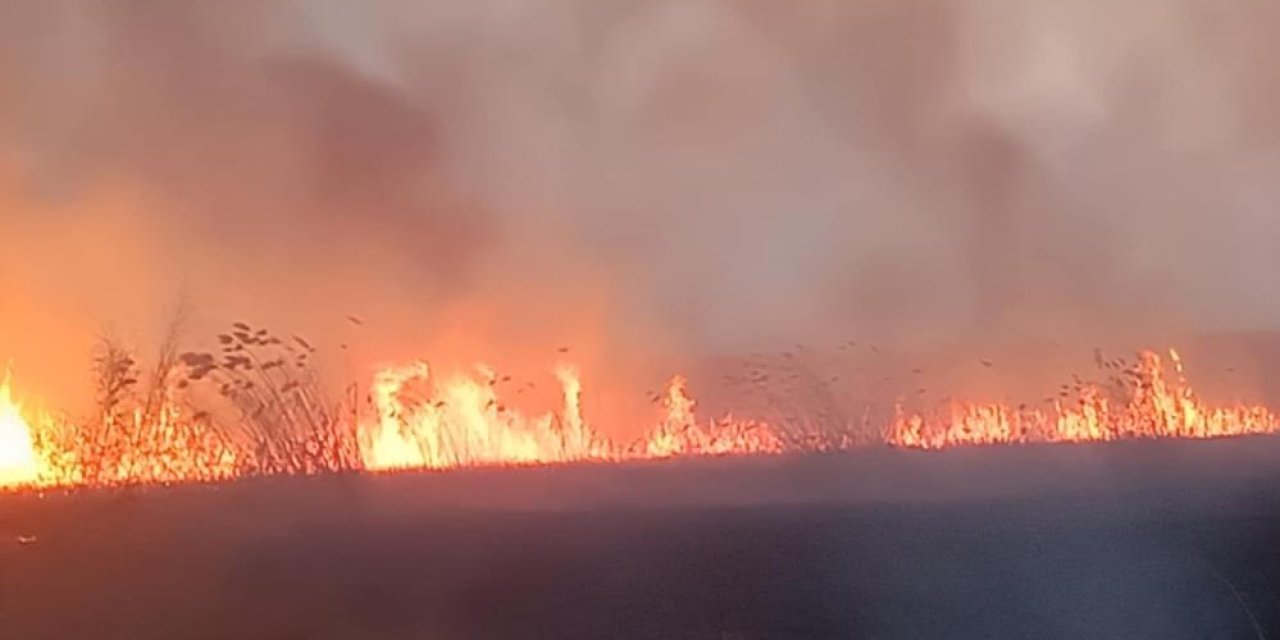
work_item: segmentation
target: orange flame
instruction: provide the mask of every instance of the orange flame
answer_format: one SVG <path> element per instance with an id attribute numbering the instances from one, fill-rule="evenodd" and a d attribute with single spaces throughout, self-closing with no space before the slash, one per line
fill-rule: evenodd
<path id="1" fill-rule="evenodd" d="M 1185 381 L 1180 355 L 1172 349 L 1169 353 L 1176 376 L 1170 381 L 1163 359 L 1152 351 L 1141 351 L 1137 365 L 1123 371 L 1117 389 L 1109 391 L 1098 384 L 1079 384 L 1072 403 L 1067 401 L 1071 394 L 1065 392 L 1047 408 L 1014 408 L 1004 404 L 952 403 L 943 411 L 930 414 L 906 412 L 900 405 L 886 440 L 894 446 L 929 449 L 968 445 L 1049 442 L 1087 442 L 1126 439 L 1179 438 L 1203 439 L 1280 432 L 1280 418 L 1263 405 L 1208 407 Z"/>
<path id="2" fill-rule="evenodd" d="M 553 369 L 562 393 L 558 410 L 530 414 L 507 406 L 499 395 L 500 381 L 489 366 L 440 377 L 424 362 L 378 371 L 370 388 L 374 415 L 350 428 L 358 454 L 352 462 L 312 455 L 319 463 L 291 464 L 261 440 L 247 442 L 216 430 L 207 420 L 185 414 L 171 398 L 149 415 L 140 410 L 102 417 L 102 423 L 85 429 L 42 413 L 29 422 L 13 397 L 7 375 L 0 387 L 0 487 L 87 486 L 213 482 L 254 474 L 307 473 L 353 469 L 371 471 L 645 460 L 697 456 L 770 454 L 853 448 L 876 442 L 844 436 L 814 441 L 775 425 L 727 416 L 713 420 L 700 419 L 683 375 L 672 378 L 661 396 L 654 426 L 633 442 L 613 442 L 592 427 L 583 411 L 583 386 L 578 370 L 565 364 Z M 1213 438 L 1280 432 L 1280 418 L 1263 405 L 1208 406 L 1185 381 L 1180 355 L 1170 350 L 1167 360 L 1152 352 L 1141 352 L 1136 363 L 1105 384 L 1081 382 L 1038 409 L 1001 403 L 954 402 L 934 411 L 910 411 L 901 405 L 878 441 L 889 446 L 933 450 L 959 446 L 1108 441 L 1124 439 Z M 309 456 L 343 442 L 311 434 L 298 442 Z"/>
<path id="3" fill-rule="evenodd" d="M 31 428 L 22 415 L 20 406 L 13 400 L 10 383 L 10 377 L 7 372 L 0 384 L 0 486 L 34 484 L 39 476 L 39 465 Z"/>
<path id="4" fill-rule="evenodd" d="M 20 405 L 13 399 L 7 375 L 0 387 L 0 487 L 107 486 L 129 484 L 168 484 L 227 480 L 244 474 L 243 453 L 202 422 L 191 419 L 171 403 L 163 405 L 149 418 L 139 409 L 122 416 L 103 416 L 101 424 L 91 429 L 80 429 L 47 413 L 39 412 L 30 422 L 23 416 Z"/>
<path id="5" fill-rule="evenodd" d="M 765 425 L 741 422 L 729 418 L 703 425 L 694 416 L 694 402 L 687 393 L 685 379 L 678 376 L 670 382 L 663 400 L 665 415 L 655 429 L 637 443 L 622 445 L 608 440 L 588 426 L 581 409 L 581 382 L 576 370 L 566 365 L 555 369 L 563 394 L 562 413 L 526 416 L 501 404 L 495 390 L 493 371 L 485 367 L 479 368 L 479 376 L 455 375 L 432 386 L 429 366 L 421 363 L 385 370 L 376 375 L 373 396 L 378 420 L 364 429 L 363 458 L 366 469 L 377 470 L 418 468 L 439 469 L 470 466 L 544 464 L 583 461 L 615 461 L 697 455 L 771 453 L 782 452 L 781 440 Z M 426 393 L 414 399 L 406 389 L 415 382 L 427 385 Z"/>
<path id="6" fill-rule="evenodd" d="M 780 453 L 783 449 L 782 440 L 765 424 L 736 420 L 730 415 L 716 422 L 703 425 L 698 422 L 694 413 L 696 402 L 688 395 L 686 378 L 677 375 L 668 385 L 663 400 L 665 418 L 641 444 L 642 457 L 659 458 L 686 455 L 715 455 Z"/>
<path id="7" fill-rule="evenodd" d="M 565 367 L 557 370 L 564 392 L 563 413 L 527 416 L 502 404 L 496 393 L 496 378 L 491 368 L 479 366 L 475 375 L 458 374 L 436 382 L 425 362 L 383 370 L 375 376 L 372 395 L 377 415 L 376 423 L 362 429 L 362 456 L 366 469 L 377 470 L 412 468 L 442 469 L 452 467 L 566 462 L 605 455 L 594 447 L 597 439 L 581 416 L 580 383 L 575 370 Z M 420 395 L 414 398 L 410 386 L 424 387 Z"/>

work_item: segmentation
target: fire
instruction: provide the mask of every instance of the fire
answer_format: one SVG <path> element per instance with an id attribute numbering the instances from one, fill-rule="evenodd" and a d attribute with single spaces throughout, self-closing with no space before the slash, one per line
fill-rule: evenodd
<path id="1" fill-rule="evenodd" d="M 91 431 L 94 437 L 78 434 L 71 436 L 77 441 L 63 447 L 62 456 L 57 464 L 51 464 L 48 483 L 56 485 L 79 484 L 109 485 L 144 484 L 170 484 L 188 482 L 210 482 L 230 479 L 243 474 L 239 449 L 204 423 L 189 416 L 175 405 L 167 404 L 150 416 L 140 410 L 133 410 L 122 416 L 105 416 L 99 428 Z"/>
<path id="2" fill-rule="evenodd" d="M 10 383 L 10 376 L 6 373 L 0 384 L 0 486 L 11 485 L 28 485 L 36 482 L 39 475 L 39 465 L 31 428 L 22 415 L 21 409 L 13 399 Z"/>
<path id="3" fill-rule="evenodd" d="M 760 455 L 880 446 L 933 450 L 961 446 L 1114 441 L 1123 439 L 1216 438 L 1280 432 L 1280 417 L 1262 405 L 1211 406 L 1197 395 L 1185 378 L 1181 356 L 1174 350 L 1164 356 L 1147 350 L 1131 364 L 1119 360 L 1104 364 L 1111 377 L 1103 382 L 1077 381 L 1038 406 L 956 401 L 932 410 L 910 410 L 900 404 L 882 432 L 870 439 L 843 433 L 815 439 L 800 425 L 781 425 L 727 415 L 716 419 L 703 418 L 683 376 L 674 376 L 658 396 L 652 424 L 633 440 L 613 440 L 592 425 L 584 409 L 585 387 L 578 368 L 562 363 L 551 370 L 560 392 L 555 409 L 531 412 L 512 405 L 511 380 L 487 366 L 442 374 L 423 362 L 385 368 L 375 374 L 370 390 L 371 415 L 323 409 L 308 392 L 292 403 L 284 395 L 303 393 L 294 382 L 280 384 L 276 404 L 238 404 L 259 427 L 228 430 L 206 415 L 191 412 L 170 393 L 151 409 L 139 407 L 109 413 L 84 426 L 46 413 L 24 416 L 6 378 L 0 388 L 0 487 L 60 487 L 215 482 L 251 475 L 418 469 L 443 470 L 467 467 L 619 462 L 703 456 Z M 206 357 L 192 358 L 197 376 L 218 379 L 218 366 Z M 288 423 L 299 411 L 310 417 L 303 426 Z M 245 366 L 238 360 L 228 373 L 237 373 Z M 274 418 L 262 412 L 275 407 Z"/>
<path id="4" fill-rule="evenodd" d="M 372 392 L 377 422 L 362 431 L 365 435 L 362 454 L 366 469 L 377 470 L 412 468 L 442 469 L 450 467 L 550 463 L 606 457 L 607 451 L 595 448 L 599 440 L 582 417 L 580 399 L 581 385 L 575 370 L 565 366 L 556 371 L 563 388 L 563 412 L 528 416 L 504 405 L 496 392 L 498 378 L 491 368 L 480 365 L 474 374 L 457 374 L 436 381 L 427 363 L 418 363 L 384 370 L 376 374 Z M 421 392 L 413 394 L 415 384 Z"/>
<path id="5" fill-rule="evenodd" d="M 665 415 L 661 423 L 641 444 L 641 457 L 660 458 L 684 455 L 715 455 L 779 453 L 783 451 L 782 440 L 765 424 L 735 420 L 732 416 L 704 425 L 699 423 L 693 411 L 697 403 L 688 395 L 685 377 L 675 376 L 668 385 L 663 400 Z"/>
<path id="6" fill-rule="evenodd" d="M 1113 441 L 1121 439 L 1183 438 L 1202 439 L 1280 432 L 1280 419 L 1268 408 L 1258 405 L 1210 407 L 1200 399 L 1184 377 L 1181 356 L 1174 350 L 1169 350 L 1174 376 L 1170 379 L 1164 359 L 1153 351 L 1140 352 L 1137 363 L 1127 367 L 1113 366 L 1117 374 L 1108 386 L 1095 383 L 1081 383 L 1059 394 L 1047 408 L 1012 407 L 998 403 L 953 402 L 942 411 L 930 413 L 908 412 L 900 407 L 886 439 L 894 446 L 929 449 L 966 445 Z"/>
<path id="7" fill-rule="evenodd" d="M 504 405 L 496 392 L 498 378 L 490 367 L 479 366 L 474 374 L 458 374 L 435 381 L 427 363 L 385 369 L 378 374 L 372 388 L 377 420 L 363 430 L 362 454 L 366 470 L 412 469 L 441 469 L 475 466 L 547 464 L 586 461 L 616 461 L 689 455 L 713 455 L 781 452 L 781 440 L 765 426 L 728 419 L 705 424 L 698 423 L 684 377 L 673 377 L 663 398 L 664 418 L 644 437 L 636 443 L 618 443 L 605 438 L 588 424 L 582 412 L 582 386 L 577 370 L 565 364 L 554 369 L 562 391 L 562 412 L 528 415 Z M 422 391 L 415 396 L 410 386 L 417 384 Z"/>
<path id="8" fill-rule="evenodd" d="M 124 415 L 103 415 L 101 423 L 85 429 L 45 412 L 36 412 L 29 421 L 13 398 L 10 380 L 7 374 L 0 386 L 0 487 L 29 486 L 43 487 L 74 486 L 108 486 L 130 484 L 165 484 L 227 480 L 243 474 L 244 470 L 235 447 L 221 438 L 200 421 L 192 419 L 171 403 L 163 405 L 151 417 L 136 409 Z"/>

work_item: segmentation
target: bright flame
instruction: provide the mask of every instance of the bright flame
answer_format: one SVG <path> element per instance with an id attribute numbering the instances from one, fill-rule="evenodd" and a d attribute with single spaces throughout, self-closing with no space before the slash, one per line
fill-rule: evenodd
<path id="1" fill-rule="evenodd" d="M 783 451 L 782 440 L 768 426 L 760 423 L 738 421 L 729 416 L 719 421 L 704 425 L 699 423 L 694 412 L 696 403 L 688 393 L 686 378 L 677 375 L 669 383 L 662 401 L 665 412 L 664 418 L 657 428 L 642 442 L 643 457 L 661 458 L 685 455 L 710 455 L 778 453 Z"/>
<path id="2" fill-rule="evenodd" d="M 555 370 L 563 396 L 561 412 L 529 416 L 503 405 L 496 394 L 496 376 L 490 368 L 481 366 L 476 375 L 460 374 L 436 381 L 425 363 L 383 370 L 375 378 L 373 397 L 378 419 L 364 429 L 363 456 L 365 467 L 372 470 L 420 468 L 437 469 L 471 466 L 514 465 L 663 458 L 678 456 L 772 453 L 783 451 L 781 440 L 765 425 L 726 419 L 701 425 L 694 414 L 695 403 L 687 393 L 685 379 L 678 376 L 669 383 L 663 399 L 664 416 L 653 430 L 638 442 L 625 445 L 610 441 L 591 428 L 582 414 L 582 386 L 577 370 L 564 364 Z M 409 388 L 415 384 L 422 390 L 416 396 Z"/>
<path id="3" fill-rule="evenodd" d="M 1175 379 L 1169 379 L 1162 357 L 1151 351 L 1140 352 L 1137 364 L 1119 371 L 1110 390 L 1094 383 L 1078 383 L 1073 390 L 1065 390 L 1046 408 L 1011 407 L 1003 404 L 951 403 L 943 412 L 911 413 L 900 407 L 886 439 L 894 446 L 931 449 L 968 445 L 1049 442 L 1087 442 L 1126 439 L 1182 438 L 1201 439 L 1272 433 L 1280 430 L 1280 418 L 1262 405 L 1207 407 L 1184 379 L 1181 357 L 1172 349 L 1168 356 L 1174 364 Z"/>
<path id="4" fill-rule="evenodd" d="M 0 384 L 0 486 L 34 484 L 39 476 L 39 466 L 31 428 L 22 415 L 20 406 L 13 400 L 10 383 L 10 377 L 7 372 Z"/>
<path id="5" fill-rule="evenodd" d="M 7 374 L 0 388 L 0 487 L 31 486 L 107 486 L 131 484 L 167 484 L 227 480 L 252 471 L 242 450 L 203 422 L 192 419 L 170 401 L 163 404 L 149 417 L 140 410 L 103 417 L 101 423 L 88 428 L 79 428 L 48 413 L 38 412 L 29 420 L 23 416 L 20 405 L 14 400 Z"/>
<path id="6" fill-rule="evenodd" d="M 249 475 L 555 464 L 574 462 L 616 462 L 702 456 L 749 455 L 840 450 L 875 444 L 933 450 L 957 446 L 1109 441 L 1122 439 L 1213 438 L 1280 432 L 1280 417 L 1261 405 L 1208 406 L 1185 381 L 1181 356 L 1170 350 L 1167 360 L 1154 352 L 1141 352 L 1134 365 L 1109 364 L 1113 378 L 1104 384 L 1079 381 L 1039 408 L 998 403 L 954 402 L 932 411 L 911 411 L 900 405 L 885 430 L 870 439 L 838 433 L 816 439 L 800 425 L 775 425 L 727 416 L 710 420 L 698 417 L 685 377 L 675 375 L 655 401 L 660 405 L 652 426 L 634 441 L 614 441 L 593 428 L 583 411 L 584 388 L 578 369 L 562 364 L 552 370 L 562 392 L 557 410 L 529 414 L 507 405 L 499 392 L 510 379 L 483 365 L 470 371 L 440 375 L 423 362 L 381 370 L 374 376 L 370 397 L 375 412 L 357 424 L 336 420 L 325 429 L 300 429 L 286 439 L 218 430 L 207 417 L 190 416 L 170 397 L 149 413 L 136 409 L 102 417 L 99 422 L 81 426 L 45 413 L 24 416 L 13 397 L 7 375 L 0 387 L 0 487 L 54 487 L 215 482 Z"/>
<path id="7" fill-rule="evenodd" d="M 412 468 L 442 469 L 455 467 L 565 462 L 604 456 L 604 451 L 595 449 L 598 439 L 581 416 L 581 385 L 576 370 L 564 366 L 556 372 L 564 390 L 562 412 L 528 416 L 503 404 L 496 393 L 498 379 L 491 368 L 481 365 L 474 374 L 457 374 L 437 381 L 426 363 L 420 363 L 384 370 L 375 375 L 372 396 L 377 416 L 376 423 L 363 429 L 363 458 L 366 469 L 377 470 Z"/>

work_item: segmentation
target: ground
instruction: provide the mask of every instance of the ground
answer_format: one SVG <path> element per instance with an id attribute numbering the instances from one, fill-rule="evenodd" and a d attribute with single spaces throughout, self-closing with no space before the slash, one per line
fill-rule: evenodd
<path id="1" fill-rule="evenodd" d="M 223 486 L 3 496 L 0 500 L 0 637 L 27 638 L 910 638 L 1280 638 L 1280 440 L 1256 438 L 1216 442 L 991 448 L 932 453 L 881 450 L 839 455 L 555 469 L 523 469 L 395 476 L 260 479 Z"/>

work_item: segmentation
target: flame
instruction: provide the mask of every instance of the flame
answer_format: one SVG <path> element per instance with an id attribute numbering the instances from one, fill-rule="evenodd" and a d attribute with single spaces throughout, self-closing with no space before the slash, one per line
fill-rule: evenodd
<path id="1" fill-rule="evenodd" d="M 704 425 L 699 423 L 694 412 L 696 403 L 687 393 L 687 380 L 682 376 L 676 376 L 668 383 L 662 404 L 665 409 L 665 418 L 642 443 L 642 457 L 661 458 L 684 455 L 714 455 L 780 453 L 783 449 L 782 441 L 766 424 L 735 420 L 732 416 Z"/>
<path id="2" fill-rule="evenodd" d="M 382 370 L 375 377 L 372 394 L 377 415 L 376 422 L 365 430 L 362 456 L 366 468 L 373 470 L 416 468 L 439 469 L 464 466 L 508 465 L 565 462 L 605 456 L 605 451 L 595 449 L 598 440 L 581 414 L 581 386 L 576 370 L 565 366 L 556 371 L 563 388 L 563 412 L 527 416 L 502 404 L 496 392 L 497 378 L 492 369 L 481 364 L 474 374 L 458 374 L 436 381 L 426 362 Z M 413 398 L 412 385 L 422 388 L 423 394 Z"/>
<path id="3" fill-rule="evenodd" d="M 1112 378 L 1104 383 L 1079 381 L 1039 407 L 993 402 L 952 402 L 933 410 L 910 410 L 900 404 L 884 430 L 870 440 L 843 432 L 815 439 L 798 426 L 777 425 L 726 415 L 717 419 L 700 418 L 686 378 L 675 375 L 658 397 L 652 425 L 633 440 L 613 440 L 594 428 L 583 409 L 584 386 L 578 369 L 565 363 L 551 369 L 561 392 L 555 410 L 529 412 L 508 405 L 502 394 L 508 380 L 486 365 L 442 375 L 421 361 L 376 372 L 369 392 L 374 414 L 295 437 L 282 445 L 278 441 L 238 437 L 215 428 L 208 419 L 186 413 L 173 398 L 165 398 L 156 411 L 133 409 L 86 426 L 43 412 L 25 416 L 14 399 L 7 374 L 0 386 L 0 487 L 58 487 L 217 482 L 254 474 L 287 474 L 358 470 L 370 471 L 626 461 L 726 455 L 756 455 L 835 450 L 874 445 L 930 450 L 961 446 L 1111 441 L 1124 439 L 1215 438 L 1280 432 L 1280 417 L 1262 405 L 1210 406 L 1186 382 L 1181 356 L 1171 349 L 1166 356 L 1144 350 L 1132 366 L 1114 365 Z"/>
<path id="4" fill-rule="evenodd" d="M 220 481 L 244 475 L 243 453 L 203 422 L 189 417 L 171 402 L 164 404 L 150 418 L 140 409 L 122 416 L 108 415 L 92 428 L 78 428 L 67 421 L 45 412 L 37 412 L 31 420 L 24 418 L 20 405 L 13 399 L 10 381 L 7 374 L 0 388 L 0 487 L 110 486 L 128 484 L 165 484 Z"/>
<path id="5" fill-rule="evenodd" d="M 698 423 L 684 377 L 677 376 L 668 383 L 662 402 L 664 414 L 658 425 L 637 443 L 613 443 L 592 428 L 583 416 L 581 400 L 582 386 L 577 370 L 565 364 L 554 369 L 562 391 L 562 412 L 530 415 L 503 406 L 497 393 L 493 370 L 482 365 L 474 375 L 460 374 L 436 382 L 425 362 L 385 369 L 375 377 L 373 397 L 378 418 L 365 429 L 362 456 L 367 470 L 412 469 L 442 469 L 471 466 L 514 465 L 662 458 L 675 456 L 774 453 L 782 451 L 781 441 L 767 426 L 728 418 L 706 424 Z M 425 388 L 425 393 L 415 398 L 409 388 L 414 382 Z"/>
<path id="6" fill-rule="evenodd" d="M 142 410 L 133 410 L 123 417 L 108 416 L 98 433 L 103 435 L 93 443 L 93 452 L 59 466 L 59 475 L 65 480 L 88 471 L 92 473 L 92 484 L 106 485 L 129 484 L 167 484 L 196 481 L 205 482 L 229 479 L 243 474 L 238 464 L 239 456 L 234 445 L 226 441 L 201 421 L 193 419 L 171 404 L 165 404 L 150 419 Z"/>
<path id="7" fill-rule="evenodd" d="M 1153 351 L 1141 351 L 1137 364 L 1120 372 L 1110 390 L 1096 383 L 1079 383 L 1072 393 L 1065 391 L 1046 408 L 1013 407 L 998 403 L 953 402 L 940 413 L 911 413 L 899 406 L 886 440 L 892 445 L 911 448 L 938 449 L 955 446 L 1046 442 L 1050 443 L 1109 441 L 1123 439 L 1184 438 L 1203 439 L 1280 432 L 1280 419 L 1265 406 L 1244 404 L 1226 407 L 1207 407 L 1184 378 L 1182 360 L 1176 349 L 1168 351 L 1175 375 L 1170 379 L 1163 358 Z"/>
<path id="8" fill-rule="evenodd" d="M 0 384 L 0 486 L 34 484 L 39 476 L 39 465 L 31 428 L 22 415 L 20 406 L 13 400 L 9 376 L 7 372 Z"/>

